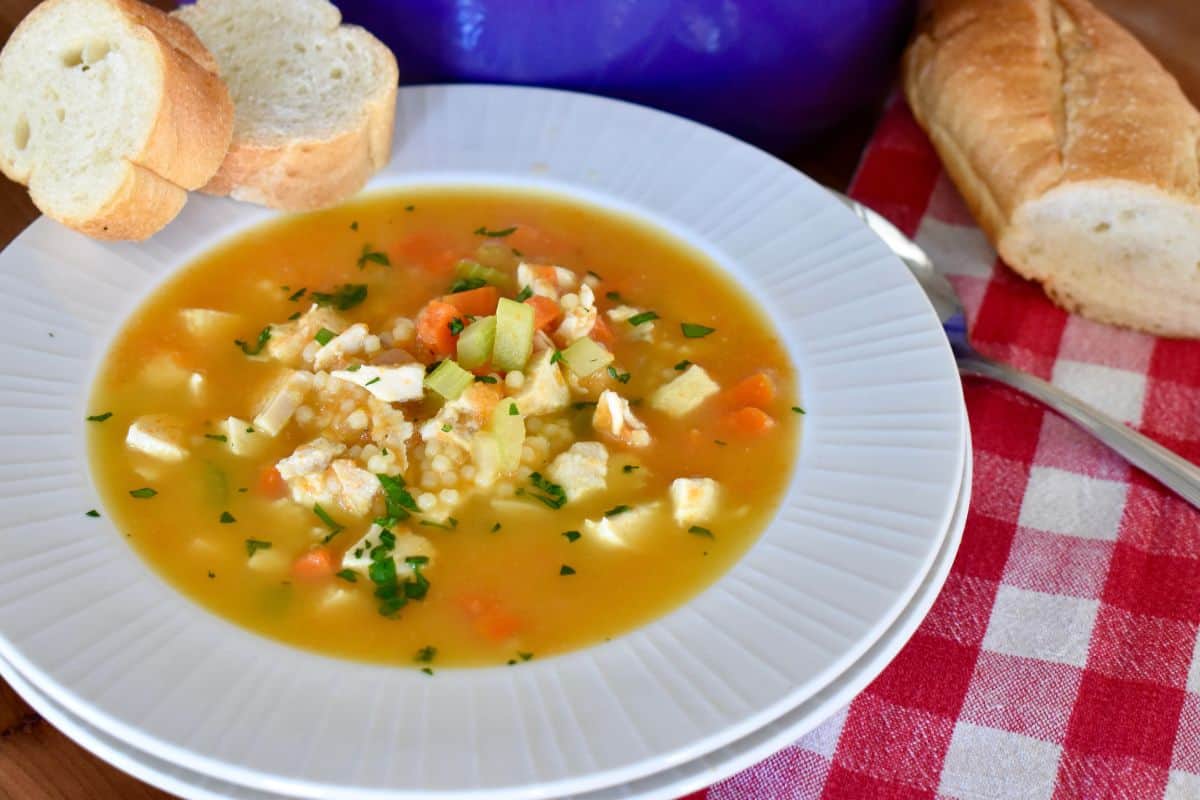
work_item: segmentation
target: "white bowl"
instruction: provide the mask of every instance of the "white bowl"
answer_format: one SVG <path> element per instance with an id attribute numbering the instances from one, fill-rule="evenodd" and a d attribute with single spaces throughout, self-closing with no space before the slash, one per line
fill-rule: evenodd
<path id="1" fill-rule="evenodd" d="M 221 198 L 193 197 L 180 217 L 147 244 L 100 244 L 39 219 L 0 256 L 0 318 L 7 334 L 0 343 L 0 493 L 0 655 L 63 708 L 144 752 L 222 780 L 303 797 L 547 797 L 608 787 L 690 761 L 760 728 L 817 693 L 864 654 L 908 604 L 942 544 L 959 493 L 965 450 L 965 410 L 953 358 L 928 302 L 903 267 L 849 212 L 808 179 L 758 150 L 691 122 L 621 102 L 549 90 L 460 86 L 402 88 L 397 107 L 395 157 L 371 188 L 437 184 L 498 184 L 550 189 L 646 217 L 708 253 L 758 297 L 783 335 L 800 371 L 807 418 L 800 458 L 782 508 L 763 536 L 728 574 L 682 609 L 607 644 L 514 668 L 439 671 L 433 680 L 417 672 L 332 659 L 264 639 L 208 613 L 172 590 L 126 544 L 109 522 L 82 517 L 100 504 L 88 473 L 83 431 L 84 401 L 100 358 L 127 313 L 173 270 L 231 234 L 273 214 Z"/>

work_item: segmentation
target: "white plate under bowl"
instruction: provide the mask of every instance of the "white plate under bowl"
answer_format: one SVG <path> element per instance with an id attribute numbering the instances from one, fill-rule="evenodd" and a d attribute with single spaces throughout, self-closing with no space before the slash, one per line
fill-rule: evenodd
<path id="1" fill-rule="evenodd" d="M 821 690 L 865 653 L 906 607 L 938 552 L 959 493 L 965 448 L 962 390 L 944 334 L 916 283 L 870 231 L 825 191 L 786 165 L 728 136 L 660 112 L 587 95 L 513 87 L 455 86 L 402 88 L 398 99 L 394 158 L 369 188 L 480 184 L 541 188 L 639 215 L 706 252 L 758 298 L 784 337 L 801 375 L 806 422 L 799 462 L 780 511 L 761 538 L 727 575 L 687 605 L 655 622 L 600 646 L 511 668 L 440 670 L 434 680 L 414 671 L 332 659 L 270 641 L 216 617 L 175 592 L 131 550 L 107 520 L 84 519 L 83 510 L 101 505 L 87 468 L 83 420 L 90 381 L 109 343 L 129 312 L 176 269 L 224 239 L 275 214 L 226 199 L 195 196 L 169 228 L 142 244 L 96 242 L 39 219 L 0 255 L 0 324 L 0 499 L 0 654 L 48 696 L 91 724 L 154 756 L 231 782 L 307 798 L 550 797 L 615 785 L 685 763 L 760 728 Z"/>
<path id="2" fill-rule="evenodd" d="M 912 635 L 929 610 L 945 582 L 962 537 L 970 495 L 971 463 L 969 451 L 965 466 L 964 487 L 943 544 L 931 568 L 909 604 L 885 634 L 871 646 L 863 656 L 818 693 L 764 727 L 709 754 L 667 770 L 642 777 L 636 781 L 575 796 L 574 800 L 672 800 L 731 776 L 799 738 L 846 704 L 880 673 Z M 33 687 L 10 665 L 0 658 L 0 675 L 44 718 L 83 747 L 114 766 L 162 790 L 193 800 L 294 800 L 286 796 L 232 784 L 185 769 L 142 752 L 84 722 Z"/>

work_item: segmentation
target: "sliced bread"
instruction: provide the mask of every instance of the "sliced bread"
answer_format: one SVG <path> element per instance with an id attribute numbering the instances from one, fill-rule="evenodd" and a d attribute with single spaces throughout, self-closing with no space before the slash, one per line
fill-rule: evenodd
<path id="1" fill-rule="evenodd" d="M 396 62 L 390 50 L 362 28 L 341 24 L 340 11 L 324 0 L 282 0 L 265 4 L 256 0 L 202 0 L 172 13 L 188 24 L 215 55 L 236 106 L 234 137 L 223 165 L 204 191 L 289 210 L 307 210 L 333 205 L 354 193 L 389 160 L 398 77 Z"/>
<path id="2" fill-rule="evenodd" d="M 935 0 L 904 57 L 904 87 L 915 116 L 930 135 L 951 177 L 1004 260 L 1025 277 L 1037 280 L 1060 306 L 1097 320 L 1173 337 L 1200 337 L 1200 114 L 1187 100 L 1178 84 L 1135 38 L 1085 0 Z"/>
<path id="3" fill-rule="evenodd" d="M 28 186 L 34 203 L 43 213 L 91 236 L 108 239 L 144 239 L 168 223 L 185 204 L 187 190 L 202 186 L 214 176 L 226 153 L 233 127 L 233 106 L 211 55 L 187 27 L 156 9 L 131 0 L 48 0 L 33 10 L 16 29 L 0 54 L 0 168 L 9 178 Z"/>

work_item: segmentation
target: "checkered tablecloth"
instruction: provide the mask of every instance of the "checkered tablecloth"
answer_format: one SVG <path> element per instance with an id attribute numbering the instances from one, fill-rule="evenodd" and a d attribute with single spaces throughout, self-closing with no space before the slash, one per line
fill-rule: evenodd
<path id="1" fill-rule="evenodd" d="M 693 796 L 695 800 L 970 798 L 1134 800 L 1200 798 L 1200 514 L 1051 411 L 995 384 L 969 380 L 964 387 L 974 446 L 974 492 L 962 545 L 944 590 L 916 634 L 882 675 L 847 707 L 806 737 L 754 767 Z M 1164 340 L 1086 321 L 1056 308 L 1039 289 L 1000 263 L 940 167 L 936 154 L 902 101 L 892 101 L 866 152 L 850 193 L 914 236 L 955 285 L 968 310 L 971 339 L 981 352 L 1053 381 L 1192 460 L 1200 462 L 1200 343 Z"/>

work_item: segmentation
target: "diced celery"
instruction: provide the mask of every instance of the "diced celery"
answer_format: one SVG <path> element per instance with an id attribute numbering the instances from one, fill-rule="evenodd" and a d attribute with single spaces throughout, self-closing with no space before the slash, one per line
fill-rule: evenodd
<path id="1" fill-rule="evenodd" d="M 449 401 L 457 399 L 462 393 L 474 380 L 474 376 L 451 359 L 446 359 L 425 378 L 424 385 L 444 398 Z"/>
<path id="2" fill-rule="evenodd" d="M 487 316 L 475 320 L 462 331 L 457 342 L 458 363 L 466 369 L 473 369 L 485 363 L 491 357 L 497 324 L 495 316 Z"/>
<path id="3" fill-rule="evenodd" d="M 524 419 L 514 400 L 506 398 L 497 404 L 493 412 L 491 427 L 499 448 L 499 464 L 501 469 L 508 472 L 513 472 L 519 467 L 525 438 L 525 428 Z"/>
<path id="4" fill-rule="evenodd" d="M 586 377 L 610 364 L 615 358 L 612 353 L 590 338 L 585 337 L 577 340 L 562 351 L 562 359 L 575 374 L 581 377 Z"/>
<path id="5" fill-rule="evenodd" d="M 457 278 L 482 280 L 489 284 L 504 288 L 511 287 L 513 280 L 508 274 L 470 259 L 460 259 L 455 266 L 455 273 Z"/>
<path id="6" fill-rule="evenodd" d="M 524 368 L 531 354 L 534 331 L 534 307 L 506 298 L 501 298 L 496 311 L 496 319 L 497 323 L 492 356 L 492 365 L 501 370 L 519 370 Z"/>
<path id="7" fill-rule="evenodd" d="M 480 244 L 475 253 L 475 260 L 484 266 L 494 269 L 507 271 L 510 275 L 520 260 L 510 246 L 502 241 L 489 239 Z"/>

